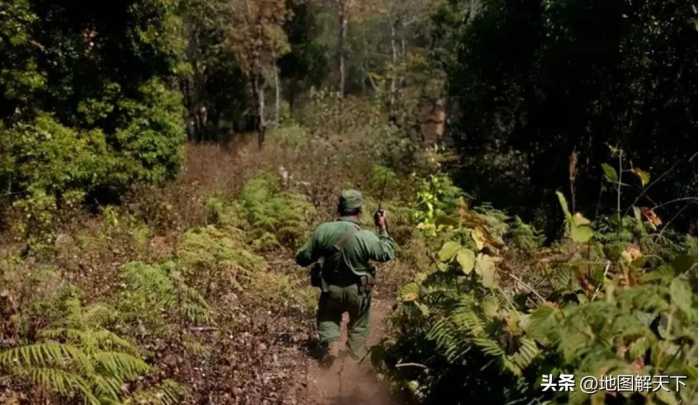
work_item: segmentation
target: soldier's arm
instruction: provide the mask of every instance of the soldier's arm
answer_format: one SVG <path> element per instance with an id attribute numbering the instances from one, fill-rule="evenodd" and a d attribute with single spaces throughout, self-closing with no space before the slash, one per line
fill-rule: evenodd
<path id="1" fill-rule="evenodd" d="M 380 232 L 378 235 L 369 231 L 365 231 L 363 235 L 364 248 L 369 259 L 374 261 L 383 262 L 389 261 L 395 258 L 396 243 L 388 234 L 386 231 Z"/>
<path id="2" fill-rule="evenodd" d="M 298 250 L 295 260 L 298 265 L 305 267 L 310 265 L 319 259 L 318 251 L 317 232 L 314 232 L 310 239 L 306 242 L 304 246 Z"/>

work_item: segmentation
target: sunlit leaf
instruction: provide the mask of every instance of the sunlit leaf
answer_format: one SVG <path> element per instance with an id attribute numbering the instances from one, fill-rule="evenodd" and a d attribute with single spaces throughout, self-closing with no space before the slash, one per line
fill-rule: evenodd
<path id="1" fill-rule="evenodd" d="M 642 221 L 641 215 L 641 211 L 638 206 L 633 206 L 633 213 L 636 220 L 640 222 Z"/>
<path id="2" fill-rule="evenodd" d="M 493 288 L 497 286 L 496 279 L 496 271 L 495 264 L 493 260 L 490 256 L 483 254 L 479 254 L 476 259 L 475 270 L 481 277 L 483 285 L 490 288 Z"/>
<path id="3" fill-rule="evenodd" d="M 561 207 L 564 214 L 567 219 L 571 217 L 571 214 L 568 207 L 568 204 L 565 197 L 564 196 L 561 192 L 557 191 L 556 194 L 558 198 Z"/>
<path id="4" fill-rule="evenodd" d="M 587 225 L 575 225 L 572 220 L 570 232 L 572 240 L 576 242 L 583 243 L 588 242 L 593 236 L 593 231 L 591 227 Z"/>
<path id="5" fill-rule="evenodd" d="M 639 168 L 635 168 L 631 170 L 633 171 L 632 172 L 638 176 L 641 182 L 642 186 L 646 186 L 649 183 L 650 179 L 650 173 Z"/>
<path id="6" fill-rule="evenodd" d="M 619 180 L 618 174 L 614 167 L 606 163 L 602 163 L 601 165 L 606 179 L 607 180 L 612 183 L 617 183 Z"/>
<path id="7" fill-rule="evenodd" d="M 671 301 L 680 309 L 689 316 L 692 316 L 697 304 L 693 302 L 693 293 L 687 282 L 677 277 L 672 282 L 670 288 L 670 293 Z M 697 316 L 697 312 L 695 312 L 695 316 Z"/>
<path id="8" fill-rule="evenodd" d="M 494 296 L 490 295 L 485 297 L 481 304 L 482 309 L 484 313 L 487 317 L 493 317 L 497 316 L 500 308 L 500 305 L 497 299 Z"/>
<path id="9" fill-rule="evenodd" d="M 428 306 L 417 301 L 413 301 L 413 302 L 420 311 L 423 316 L 427 317 L 430 315 L 430 311 Z"/>
<path id="10" fill-rule="evenodd" d="M 443 262 L 447 262 L 454 258 L 461 246 L 459 243 L 452 241 L 448 241 L 442 247 L 438 254 L 438 259 Z"/>
<path id="11" fill-rule="evenodd" d="M 587 225 L 591 225 L 591 221 L 586 218 L 580 213 L 577 212 L 573 217 L 573 224 L 577 226 Z"/>
<path id="12" fill-rule="evenodd" d="M 475 254 L 470 249 L 463 248 L 458 251 L 456 258 L 457 261 L 460 265 L 462 270 L 465 274 L 469 274 L 474 269 L 475 261 Z"/>
<path id="13" fill-rule="evenodd" d="M 479 228 L 476 228 L 471 231 L 471 236 L 474 241 L 478 251 L 482 250 L 484 247 L 486 240 L 486 238 L 483 231 Z"/>

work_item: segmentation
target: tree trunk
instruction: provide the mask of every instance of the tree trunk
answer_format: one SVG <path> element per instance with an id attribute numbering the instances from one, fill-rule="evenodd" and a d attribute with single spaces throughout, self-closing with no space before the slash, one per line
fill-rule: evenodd
<path id="1" fill-rule="evenodd" d="M 261 150 L 264 144 L 266 127 L 265 114 L 265 100 L 263 79 L 260 74 L 255 74 L 253 77 L 253 90 L 255 94 L 257 107 L 256 116 L 256 129 L 258 136 L 258 146 Z"/>
<path id="2" fill-rule="evenodd" d="M 391 37 L 390 35 L 392 65 L 391 70 L 391 76 L 389 93 L 389 108 L 390 116 L 394 117 L 393 116 L 394 107 L 395 103 L 396 89 L 396 81 L 397 61 L 398 59 L 397 54 L 398 50 L 397 49 L 396 26 L 395 22 L 393 20 L 390 22 L 391 28 Z"/>
<path id="3" fill-rule="evenodd" d="M 273 67 L 275 94 L 275 100 L 274 123 L 274 127 L 278 127 L 280 123 L 280 112 L 281 96 L 280 91 L 279 74 L 279 70 L 277 66 Z"/>
<path id="4" fill-rule="evenodd" d="M 338 46 L 339 91 L 338 91 L 340 98 L 344 97 L 346 84 L 345 65 L 345 45 L 347 33 L 348 20 L 347 11 L 347 0 L 338 0 L 338 17 L 339 21 Z"/>

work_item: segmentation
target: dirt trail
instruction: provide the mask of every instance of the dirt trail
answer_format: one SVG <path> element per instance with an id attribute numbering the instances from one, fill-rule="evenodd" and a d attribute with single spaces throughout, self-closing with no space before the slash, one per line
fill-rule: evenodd
<path id="1" fill-rule="evenodd" d="M 385 384 L 378 379 L 371 365 L 369 358 L 365 358 L 360 364 L 348 356 L 341 355 L 330 368 L 321 368 L 316 360 L 309 358 L 307 362 L 307 404 L 328 405 L 399 405 L 391 397 Z M 377 299 L 373 298 L 370 321 L 370 336 L 368 342 L 369 347 L 379 342 L 385 331 L 385 320 L 391 310 L 389 301 L 384 299 Z M 342 337 L 340 342 L 341 354 L 344 349 L 346 340 L 346 330 L 347 316 L 343 317 Z"/>

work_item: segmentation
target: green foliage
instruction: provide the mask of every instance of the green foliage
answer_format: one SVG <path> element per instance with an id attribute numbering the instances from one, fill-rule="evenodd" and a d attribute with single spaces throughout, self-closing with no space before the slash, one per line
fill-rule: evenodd
<path id="1" fill-rule="evenodd" d="M 418 187 L 416 208 L 414 216 L 419 229 L 423 230 L 428 235 L 435 236 L 440 232 L 446 229 L 451 229 L 453 223 L 449 214 L 454 212 L 457 207 L 466 207 L 465 195 L 463 191 L 454 185 L 448 176 L 444 175 L 430 175 L 428 179 L 422 180 Z"/>
<path id="2" fill-rule="evenodd" d="M 695 86 L 697 78 L 696 10 L 681 1 L 590 4 L 571 1 L 524 2 L 516 4 L 501 0 L 477 2 L 457 0 L 443 2 L 433 18 L 439 23 L 434 30 L 437 45 L 433 48 L 448 73 L 448 88 L 455 118 L 450 126 L 464 164 L 459 174 L 464 187 L 486 200 L 516 209 L 524 217 L 532 217 L 539 209 L 548 212 L 553 208 L 548 197 L 551 192 L 575 182 L 577 206 L 609 213 L 618 207 L 613 200 L 599 200 L 602 179 L 606 190 L 629 168 L 608 162 L 608 144 L 620 147 L 635 165 L 663 170 L 674 167 L 673 174 L 655 183 L 652 198 L 668 200 L 697 195 L 697 173 L 694 160 L 686 163 L 696 149 L 697 116 Z M 697 221 L 692 209 L 684 212 L 677 221 L 683 228 Z M 640 172 L 639 183 L 630 184 L 639 192 L 648 184 L 648 176 Z M 551 218 L 546 231 L 552 237 L 558 230 L 558 221 Z M 680 206 L 665 206 L 661 216 L 672 217 Z M 569 173 L 569 159 L 573 151 L 578 155 L 574 171 Z M 623 197 L 623 208 L 629 205 L 637 195 Z M 594 26 L 579 23 L 584 20 L 599 22 Z M 655 126 L 647 126 L 648 119 L 655 121 Z M 649 59 L 649 51 L 656 53 L 657 57 Z"/>
<path id="3" fill-rule="evenodd" d="M 136 392 L 124 401 L 124 405 L 145 405 L 175 405 L 180 403 L 185 395 L 186 391 L 185 387 L 172 380 L 167 379 L 155 386 L 140 390 Z"/>
<path id="4" fill-rule="evenodd" d="M 260 248 L 272 247 L 278 245 L 289 247 L 296 247 L 308 228 L 311 217 L 315 210 L 304 195 L 282 191 L 278 179 L 270 175 L 261 175 L 250 180 L 244 185 L 239 197 L 239 202 L 244 217 L 249 225 L 246 230 L 255 244 L 256 239 Z"/>
<path id="5" fill-rule="evenodd" d="M 256 240 L 250 245 L 244 240 L 244 231 L 229 226 L 221 229 L 211 226 L 193 229 L 185 233 L 178 247 L 178 258 L 182 268 L 182 274 L 187 283 L 207 297 L 218 296 L 227 292 L 233 287 L 238 292 L 250 297 L 259 305 L 279 307 L 298 306 L 305 312 L 309 312 L 314 300 L 313 290 L 305 285 L 298 285 L 306 282 L 268 268 L 265 259 L 253 252 Z M 270 233 L 270 237 L 276 237 Z"/>
<path id="6" fill-rule="evenodd" d="M 488 206 L 471 209 L 454 204 L 442 214 L 453 218 L 440 234 L 423 233 L 435 251 L 433 265 L 421 269 L 412 281 L 399 290 L 400 305 L 393 318 L 393 337 L 375 350 L 374 361 L 400 385 L 424 402 L 438 402 L 457 397 L 469 400 L 487 395 L 501 402 L 550 400 L 583 403 L 607 399 L 601 394 L 591 397 L 580 392 L 543 394 L 540 385 L 542 374 L 607 375 L 683 375 L 688 377 L 688 386 L 677 393 L 646 393 L 647 400 L 668 403 L 689 403 L 696 400 L 697 306 L 697 241 L 692 238 L 685 242 L 665 243 L 658 233 L 653 239 L 639 218 L 624 218 L 620 226 L 610 227 L 604 218 L 592 223 L 578 214 L 570 213 L 563 195 L 558 195 L 571 238 L 543 248 L 541 234 L 517 218 L 512 221 L 502 213 Z M 426 366 L 420 375 L 404 367 L 393 366 L 398 362 Z M 448 207 L 455 197 L 445 193 L 446 202 L 432 201 L 435 206 Z M 626 403 L 634 403 L 635 397 L 625 394 L 618 399 Z M 586 227 L 586 232 L 577 232 L 574 227 Z"/>
<path id="7" fill-rule="evenodd" d="M 64 200 L 81 203 L 78 193 L 82 193 L 90 203 L 114 200 L 136 181 L 159 182 L 173 177 L 180 167 L 184 136 L 182 101 L 179 95 L 163 84 L 174 72 L 183 44 L 179 38 L 180 25 L 172 2 L 156 0 L 131 4 L 130 2 L 95 8 L 71 3 L 43 4 L 21 0 L 13 0 L 0 6 L 0 50 L 5 57 L 0 62 L 0 158 L 0 183 L 7 201 L 30 200 L 19 204 L 22 214 L 36 218 L 36 222 L 49 222 L 48 218 L 64 208 Z M 39 226 L 35 233 L 40 234 L 47 226 Z"/>
<path id="8" fill-rule="evenodd" d="M 265 263 L 263 258 L 250 252 L 242 238 L 241 230 L 230 229 L 226 231 L 220 230 L 212 226 L 201 228 L 195 228 L 185 233 L 178 247 L 178 257 L 186 269 L 185 271 L 188 276 L 196 277 L 199 273 L 222 272 L 229 272 L 233 275 L 240 273 L 244 274 L 259 271 L 264 267 Z"/>
<path id="9" fill-rule="evenodd" d="M 593 236 L 593 231 L 590 225 L 590 221 L 584 217 L 579 213 L 572 214 L 569 210 L 568 205 L 564 196 L 562 193 L 557 191 L 556 194 L 565 217 L 565 221 L 567 232 L 567 236 L 571 237 L 572 240 L 583 243 L 589 241 Z"/>
<path id="10" fill-rule="evenodd" d="M 80 132 L 62 125 L 49 115 L 44 114 L 39 116 L 31 123 L 20 123 L 11 128 L 3 130 L 1 138 L 4 165 L 0 169 L 0 175 L 8 192 L 22 192 L 34 189 L 40 189 L 49 194 L 58 195 L 72 189 L 79 189 L 88 192 L 93 191 L 95 187 L 106 182 L 105 177 L 115 168 L 109 165 L 113 162 L 107 148 L 103 134 L 98 130 Z"/>
<path id="11" fill-rule="evenodd" d="M 188 115 L 188 128 L 190 139 L 198 141 L 209 140 L 220 140 L 232 129 L 239 129 L 240 123 L 246 116 L 249 96 L 247 92 L 245 78 L 233 54 L 226 45 L 227 37 L 235 11 L 228 0 L 194 0 L 178 3 L 178 15 L 182 16 L 186 45 L 184 55 L 184 65 L 180 72 L 180 82 Z M 207 110 L 206 118 L 200 115 L 202 106 Z"/>
<path id="12" fill-rule="evenodd" d="M 0 54 L 5 55 L 0 73 L 0 99 L 9 103 L 3 102 L 0 108 L 0 114 L 3 116 L 9 112 L 12 105 L 27 105 L 34 95 L 46 85 L 46 74 L 38 68 L 36 58 L 28 48 L 31 44 L 31 27 L 37 21 L 38 17 L 31 9 L 30 2 L 26 0 L 18 1 L 3 2 L 0 8 L 0 33 L 3 38 L 0 42 Z"/>
<path id="13" fill-rule="evenodd" d="M 144 326 L 139 328 L 142 335 L 146 333 L 158 335 L 168 332 L 167 326 L 169 321 L 165 314 L 179 314 L 182 318 L 194 323 L 206 323 L 210 321 L 210 309 L 208 303 L 198 291 L 187 284 L 174 263 L 168 262 L 158 265 L 150 265 L 140 262 L 130 262 L 121 267 L 122 289 L 118 296 L 118 301 L 116 305 L 120 312 L 121 319 L 129 325 L 139 324 Z"/>
<path id="14" fill-rule="evenodd" d="M 40 331 L 38 342 L 19 346 L 0 352 L 0 366 L 13 376 L 43 387 L 65 398 L 79 398 L 88 404 L 117 403 L 123 401 L 129 394 L 122 389 L 124 384 L 148 373 L 152 368 L 142 360 L 136 348 L 128 341 L 101 326 L 112 314 L 109 308 L 101 306 L 82 307 L 78 299 L 71 296 L 65 303 L 67 310 L 65 318 Z"/>
<path id="15" fill-rule="evenodd" d="M 139 87 L 139 99 L 123 99 L 119 101 L 118 106 L 122 112 L 112 143 L 116 150 L 120 151 L 120 163 L 127 180 L 141 180 L 153 183 L 158 183 L 171 178 L 178 172 L 183 156 L 183 146 L 185 134 L 182 118 L 184 114 L 180 94 L 167 88 L 160 80 L 152 79 Z"/>

